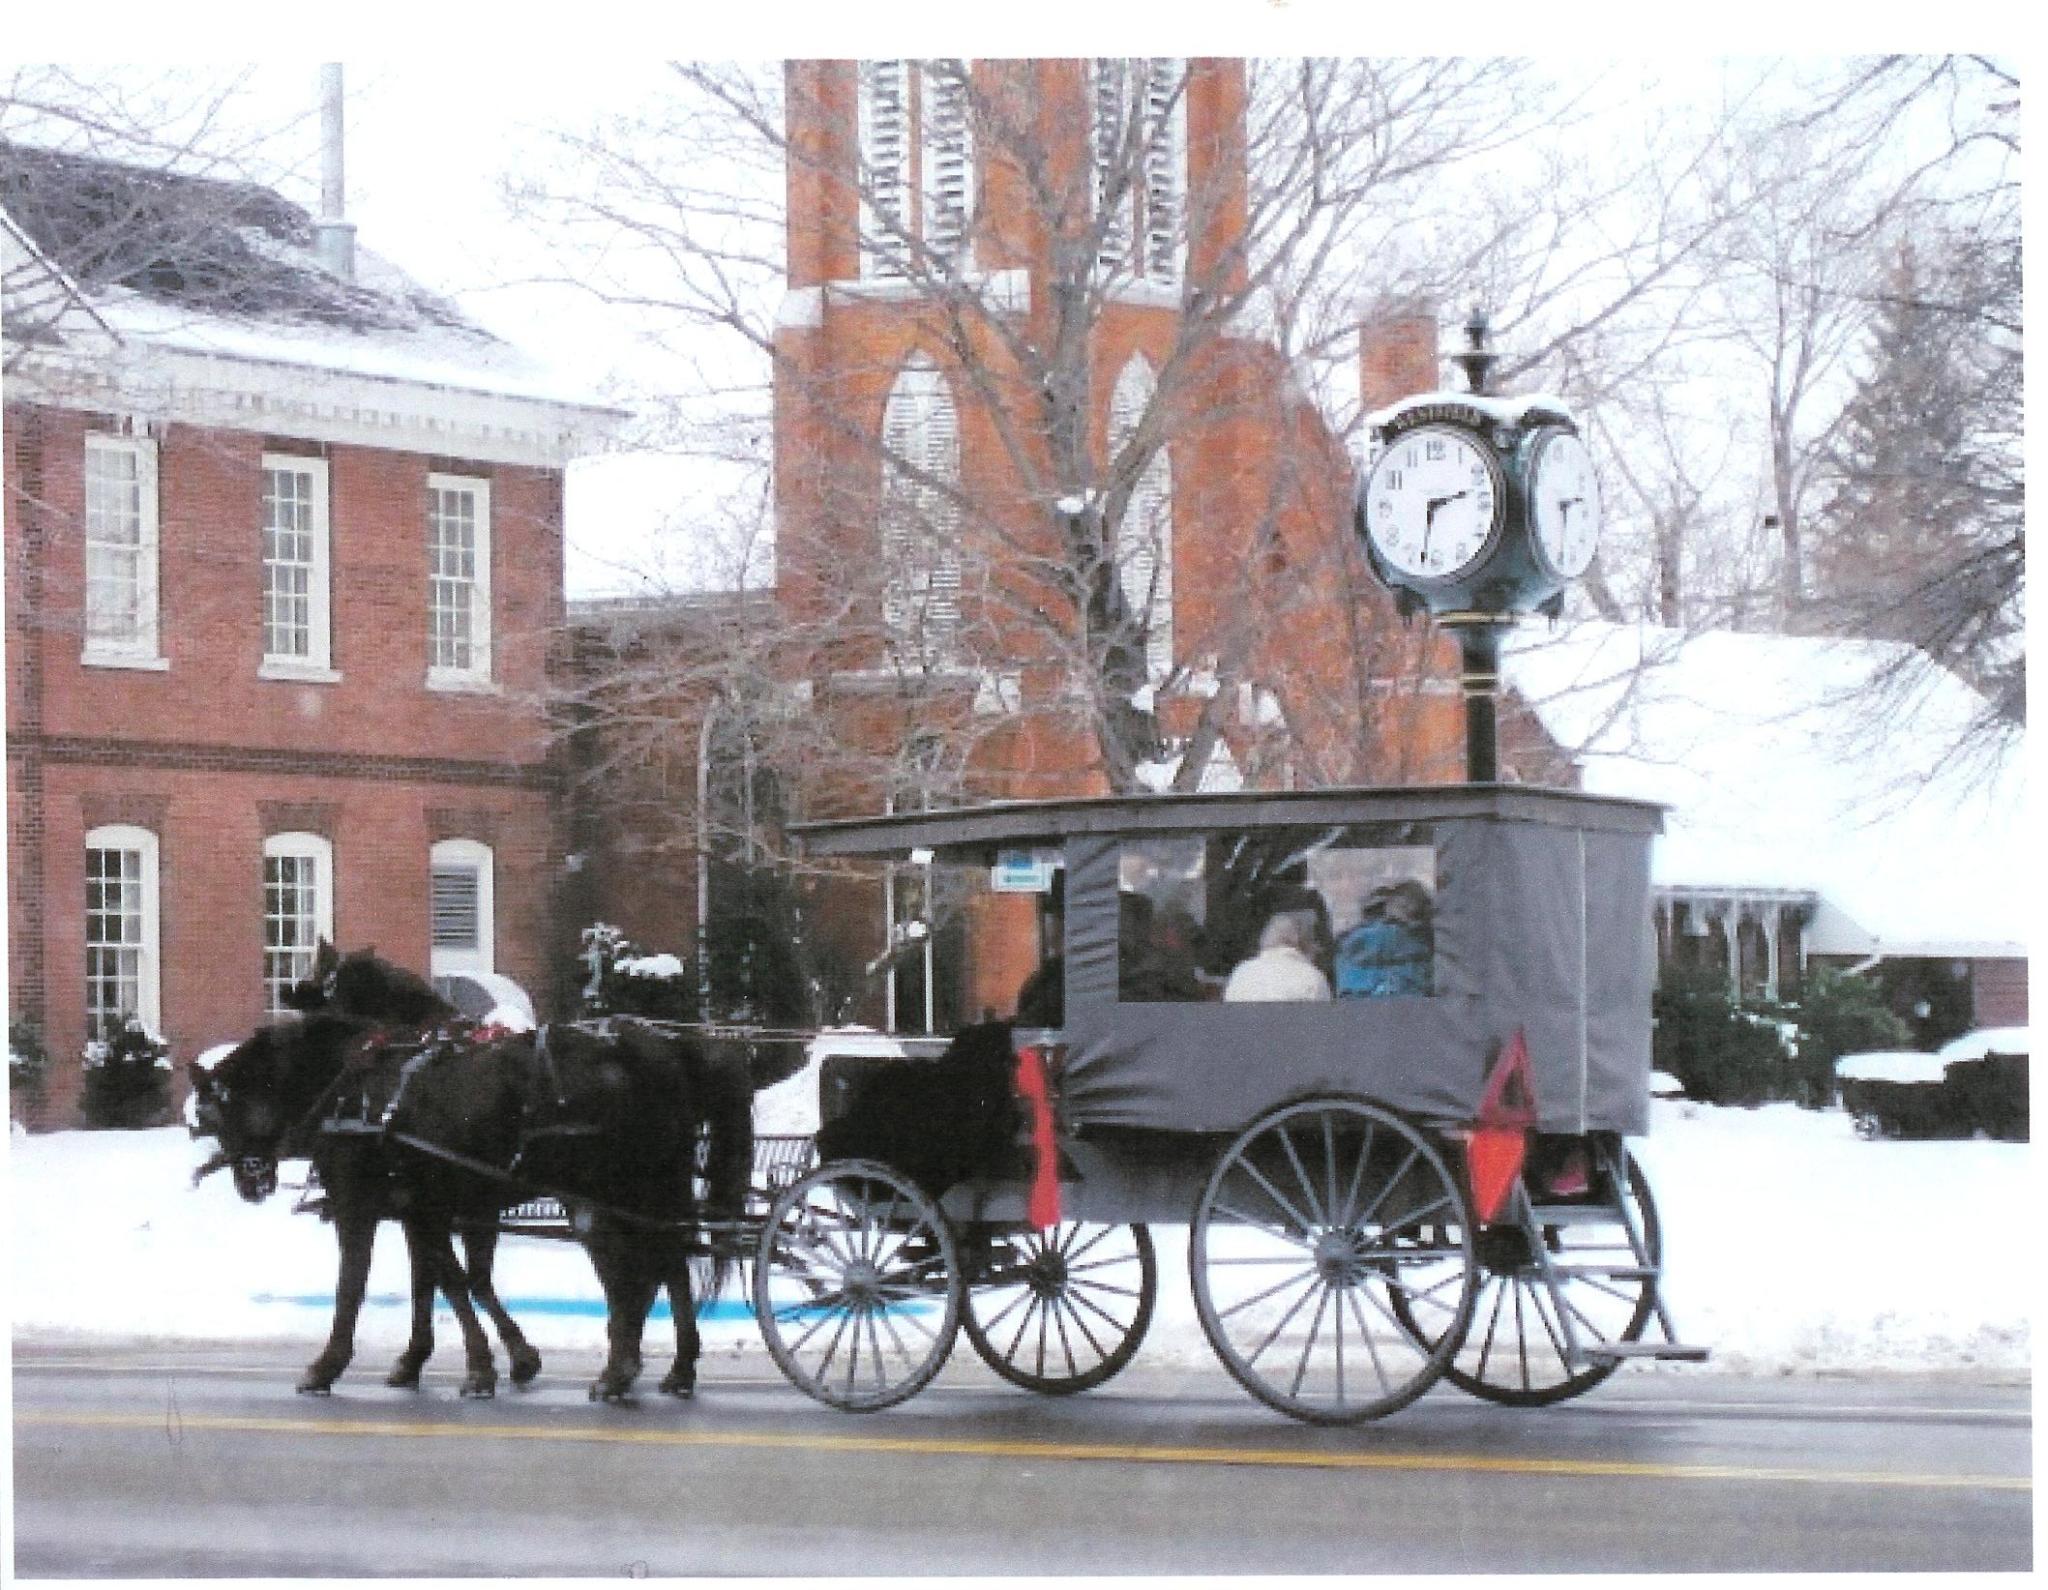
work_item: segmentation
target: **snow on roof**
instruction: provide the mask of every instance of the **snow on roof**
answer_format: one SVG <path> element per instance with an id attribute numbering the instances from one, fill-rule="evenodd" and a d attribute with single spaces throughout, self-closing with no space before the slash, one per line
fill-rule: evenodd
<path id="1" fill-rule="evenodd" d="M 2024 854 L 2024 780 L 2016 750 L 1988 775 L 1972 779 L 1947 756 L 1981 701 L 1967 685 L 1902 647 L 1887 642 L 1713 632 L 1689 636 L 1667 629 L 1586 622 L 1553 632 L 1528 626 L 1504 650 L 1504 677 L 1560 745 L 1576 756 L 1587 791 L 1657 800 L 1672 808 L 1654 854 L 1653 878 L 1658 887 L 1809 892 L 1820 899 L 1807 944 L 1819 953 L 1859 955 L 2024 955 L 2028 905 L 2015 858 Z M 1858 693 L 1883 669 L 1903 665 L 1907 685 L 1881 714 L 1856 709 Z"/>
<path id="2" fill-rule="evenodd" d="M 593 393 L 565 380 L 468 319 L 455 307 L 367 249 L 357 248 L 353 278 L 340 278 L 319 258 L 313 220 L 304 209 L 259 184 L 130 165 L 55 149 L 0 141 L 0 207 L 43 262 L 78 287 L 80 299 L 116 335 L 165 351 L 371 377 L 579 408 L 603 408 Z M 17 326 L 18 335 L 63 337 L 55 323 Z"/>

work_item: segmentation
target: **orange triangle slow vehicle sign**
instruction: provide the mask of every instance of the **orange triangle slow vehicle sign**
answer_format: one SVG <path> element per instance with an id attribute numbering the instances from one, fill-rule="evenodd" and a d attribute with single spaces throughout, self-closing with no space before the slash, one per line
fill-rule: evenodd
<path id="1" fill-rule="evenodd" d="M 1525 1033 L 1519 1027 L 1503 1046 L 1481 1097 L 1467 1154 L 1475 1216 L 1482 1224 L 1497 1218 L 1522 1169 L 1527 1149 L 1527 1135 L 1538 1122 Z"/>

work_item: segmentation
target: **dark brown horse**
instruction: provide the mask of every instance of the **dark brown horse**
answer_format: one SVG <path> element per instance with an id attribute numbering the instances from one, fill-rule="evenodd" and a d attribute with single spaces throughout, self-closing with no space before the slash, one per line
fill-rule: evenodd
<path id="1" fill-rule="evenodd" d="M 265 1029 L 194 1080 L 198 1129 L 215 1138 L 244 1198 L 259 1199 L 274 1189 L 276 1160 L 298 1151 L 311 1155 L 333 1206 L 342 1250 L 333 1333 L 300 1388 L 324 1391 L 349 1362 L 376 1220 L 398 1217 L 415 1254 L 415 1274 L 441 1286 L 462 1328 L 470 1368 L 464 1392 L 486 1396 L 496 1382 L 490 1347 L 468 1304 L 468 1284 L 453 1253 L 453 1232 L 490 1230 L 503 1209 L 543 1191 L 562 1197 L 606 1294 L 610 1355 L 590 1394 L 624 1399 L 640 1370 L 640 1337 L 657 1290 L 668 1287 L 678 1336 L 676 1359 L 661 1389 L 690 1395 L 699 1350 L 688 1260 L 701 1249 L 693 1177 L 699 1128 L 709 1125 L 712 1214 L 737 1212 L 751 1161 L 751 1092 L 743 1065 L 649 1025 L 628 1020 L 544 1029 L 540 1034 L 490 1036 L 452 1030 L 396 1042 L 370 1009 L 391 1009 L 387 963 L 352 956 L 328 973 L 306 1019 Z"/>

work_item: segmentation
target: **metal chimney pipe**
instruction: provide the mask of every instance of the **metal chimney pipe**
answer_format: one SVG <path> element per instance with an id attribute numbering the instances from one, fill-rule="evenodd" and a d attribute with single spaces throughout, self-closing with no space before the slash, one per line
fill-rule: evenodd
<path id="1" fill-rule="evenodd" d="M 315 229 L 317 254 L 325 267 L 344 281 L 354 281 L 354 225 L 345 219 L 343 88 L 341 64 L 326 64 L 321 67 L 322 153 L 321 215 Z"/>

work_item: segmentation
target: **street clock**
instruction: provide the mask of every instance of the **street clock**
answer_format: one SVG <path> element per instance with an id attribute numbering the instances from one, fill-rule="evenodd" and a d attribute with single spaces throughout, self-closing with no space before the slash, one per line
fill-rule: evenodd
<path id="1" fill-rule="evenodd" d="M 1376 454 L 1358 489 L 1354 523 L 1375 573 L 1407 611 L 1424 609 L 1445 620 L 1462 613 L 1492 616 L 1558 608 L 1567 584 L 1585 573 L 1596 550 L 1601 521 L 1598 486 L 1589 451 L 1564 405 L 1545 398 L 1498 399 L 1476 394 L 1433 393 L 1406 400 L 1381 414 L 1375 425 Z"/>
<path id="2" fill-rule="evenodd" d="M 1597 549 L 1602 518 L 1594 462 L 1571 413 L 1558 399 L 1539 396 L 1500 398 L 1485 393 L 1486 375 L 1496 356 L 1485 348 L 1486 319 L 1476 311 L 1465 328 L 1470 348 L 1452 357 L 1466 370 L 1470 393 L 1432 392 L 1403 400 L 1368 421 L 1374 450 L 1358 488 L 1353 522 L 1369 563 L 1404 615 L 1425 610 L 1459 637 L 1467 722 L 1467 777 L 1485 783 L 1497 778 L 1495 702 L 1502 637 L 1521 615 L 1535 610 L 1557 617 L 1568 585 L 1588 570 Z"/>

